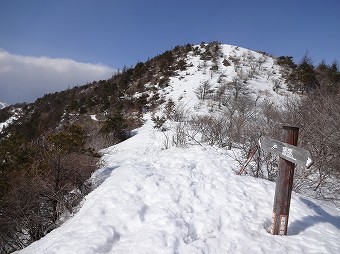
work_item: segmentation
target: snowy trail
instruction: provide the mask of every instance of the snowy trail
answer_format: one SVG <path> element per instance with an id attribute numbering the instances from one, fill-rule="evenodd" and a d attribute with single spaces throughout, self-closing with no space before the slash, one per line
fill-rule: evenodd
<path id="1" fill-rule="evenodd" d="M 340 211 L 325 205 L 321 208 L 316 206 L 315 202 L 293 193 L 288 231 L 288 237 L 273 236 L 268 233 L 270 227 L 275 184 L 267 181 L 245 176 L 237 176 L 232 169 L 238 170 L 238 167 L 225 150 L 214 147 L 193 147 L 182 149 L 173 147 L 166 150 L 162 149 L 163 134 L 152 129 L 151 120 L 139 129 L 137 135 L 107 151 L 105 157 L 107 161 L 107 168 L 97 171 L 97 177 L 108 177 L 100 186 L 86 197 L 79 212 L 62 226 L 19 253 L 43 253 L 47 254 L 58 253 L 81 253 L 85 254 L 96 253 L 339 253 L 340 244 L 338 240 L 340 235 Z"/>

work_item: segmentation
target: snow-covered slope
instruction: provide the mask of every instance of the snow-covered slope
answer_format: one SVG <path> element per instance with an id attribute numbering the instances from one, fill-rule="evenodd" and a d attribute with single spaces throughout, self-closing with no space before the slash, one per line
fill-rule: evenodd
<path id="1" fill-rule="evenodd" d="M 7 104 L 0 101 L 0 109 L 2 109 L 8 106 Z"/>
<path id="2" fill-rule="evenodd" d="M 280 74 L 280 67 L 275 62 L 273 58 L 244 48 L 228 45 L 221 45 L 221 51 L 217 61 L 218 69 L 213 71 L 211 69 L 214 64 L 212 61 L 206 61 L 201 59 L 200 55 L 196 55 L 192 52 L 188 54 L 188 58 L 186 60 L 188 67 L 186 70 L 178 72 L 178 76 L 171 78 L 170 85 L 166 90 L 170 95 L 167 97 L 176 100 L 183 100 L 185 104 L 195 106 L 197 102 L 196 90 L 200 85 L 206 81 L 211 84 L 211 89 L 217 89 L 222 84 L 226 84 L 233 81 L 236 77 L 240 79 L 254 96 L 268 99 L 275 101 L 282 100 L 288 94 L 285 83 Z M 222 64 L 226 60 L 229 64 Z M 205 51 L 201 47 L 199 51 Z"/>
<path id="3" fill-rule="evenodd" d="M 271 236 L 270 232 L 275 183 L 264 180 L 235 174 L 239 169 L 239 164 L 233 159 L 239 151 L 204 145 L 191 146 L 187 148 L 169 147 L 167 141 L 172 134 L 154 129 L 150 114 L 146 114 L 144 126 L 136 130 L 136 135 L 120 144 L 106 149 L 104 159 L 106 166 L 93 174 L 92 179 L 100 185 L 84 199 L 78 212 L 60 227 L 54 230 L 40 240 L 19 252 L 32 254 L 75 253 L 248 253 L 338 253 L 340 249 L 340 210 L 330 204 L 324 203 L 293 193 L 292 198 L 288 230 L 288 236 Z M 186 108 L 190 113 L 205 114 L 212 108 L 208 101 L 199 101 L 197 97 L 197 88 L 206 81 L 210 82 L 214 90 L 222 83 L 231 81 L 238 76 L 247 79 L 247 85 L 254 96 L 264 100 L 281 101 L 286 92 L 285 85 L 279 74 L 279 68 L 270 57 L 234 46 L 223 45 L 218 62 L 218 70 L 211 71 L 214 62 L 201 60 L 199 55 L 190 54 L 186 60 L 189 67 L 183 71 L 178 71 L 177 76 L 170 78 L 169 85 L 160 94 L 166 100 L 170 99 Z M 254 58 L 261 64 L 253 67 Z M 223 64 L 224 59 L 228 59 L 228 64 Z"/>
<path id="4" fill-rule="evenodd" d="M 164 135 L 152 128 L 152 122 L 148 119 L 144 126 L 137 130 L 137 134 L 128 140 L 106 150 L 107 167 L 101 169 L 93 176 L 103 183 L 85 198 L 79 212 L 62 226 L 19 253 L 138 253 L 274 253 L 338 253 L 340 247 L 340 211 L 335 208 L 301 196 L 293 193 L 290 214 L 288 236 L 273 236 L 268 232 L 270 228 L 275 185 L 271 182 L 246 176 L 239 176 L 235 173 L 239 168 L 231 158 L 231 151 L 209 146 L 198 146 L 184 149 L 178 148 L 163 149 Z"/>
<path id="5" fill-rule="evenodd" d="M 3 128 L 7 126 L 10 122 L 11 122 L 13 121 L 8 119 L 6 122 L 0 122 L 0 132 L 1 132 Z M 7 104 L 0 101 L 0 109 L 2 109 L 8 106 Z"/>
<path id="6" fill-rule="evenodd" d="M 7 127 L 9 125 L 20 117 L 21 109 L 22 108 L 15 108 L 11 110 L 12 114 L 5 122 L 0 122 L 0 133 L 2 132 L 3 128 Z"/>

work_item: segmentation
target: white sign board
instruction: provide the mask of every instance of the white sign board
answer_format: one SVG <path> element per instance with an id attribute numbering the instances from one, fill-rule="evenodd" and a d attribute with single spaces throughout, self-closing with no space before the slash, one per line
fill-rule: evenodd
<path id="1" fill-rule="evenodd" d="M 308 168 L 312 166 L 314 162 L 311 155 L 309 151 L 298 147 L 296 146 L 291 145 L 272 139 L 267 138 L 262 136 L 259 141 L 259 144 L 262 150 L 272 153 L 279 156 L 280 157 L 293 163 Z"/>

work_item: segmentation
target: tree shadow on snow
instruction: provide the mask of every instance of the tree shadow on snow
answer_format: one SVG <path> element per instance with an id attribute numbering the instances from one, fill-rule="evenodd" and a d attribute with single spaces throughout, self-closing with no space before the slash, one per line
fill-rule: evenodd
<path id="1" fill-rule="evenodd" d="M 315 215 L 311 215 L 303 217 L 302 219 L 293 221 L 289 226 L 289 235 L 297 235 L 304 231 L 308 228 L 318 223 L 328 223 L 340 230 L 340 216 L 334 216 L 325 211 L 325 210 L 313 202 L 304 198 L 300 197 L 300 200 L 307 205 L 308 208 L 312 210 L 317 214 Z"/>
<path id="2" fill-rule="evenodd" d="M 97 187 L 103 183 L 111 174 L 117 167 L 105 167 L 107 168 L 103 168 L 96 171 L 95 173 L 92 177 L 92 182 L 95 187 Z"/>
<path id="3" fill-rule="evenodd" d="M 133 130 L 129 132 L 129 138 L 134 136 L 138 134 L 138 131 L 134 130 Z"/>

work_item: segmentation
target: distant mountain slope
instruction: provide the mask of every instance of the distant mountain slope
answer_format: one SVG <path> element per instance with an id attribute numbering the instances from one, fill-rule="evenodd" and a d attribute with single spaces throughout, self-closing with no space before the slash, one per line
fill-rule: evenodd
<path id="1" fill-rule="evenodd" d="M 144 63 L 139 63 L 132 69 L 125 68 L 110 79 L 97 81 L 86 85 L 51 94 L 46 95 L 35 102 L 22 107 L 22 117 L 13 125 L 8 126 L 7 132 L 20 133 L 30 139 L 38 137 L 57 128 L 62 124 L 78 122 L 83 125 L 90 116 L 96 114 L 99 119 L 104 120 L 115 115 L 120 114 L 129 119 L 127 129 L 137 128 L 141 113 L 154 108 L 171 98 L 175 100 L 189 96 L 196 99 L 197 88 L 201 89 L 204 82 L 210 88 L 200 96 L 210 97 L 219 90 L 226 88 L 229 93 L 251 93 L 255 97 L 265 98 L 274 101 L 284 97 L 287 91 L 285 82 L 280 73 L 281 67 L 275 63 L 275 59 L 263 53 L 259 53 L 239 47 L 219 44 L 215 42 L 208 44 L 178 46 L 155 57 Z M 96 135 L 98 128 L 88 128 Z M 173 90 L 175 94 L 168 95 Z"/>
<path id="2" fill-rule="evenodd" d="M 0 102 L 0 109 L 2 109 L 8 106 L 6 103 Z"/>

